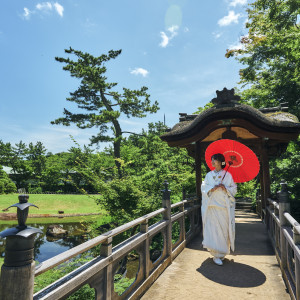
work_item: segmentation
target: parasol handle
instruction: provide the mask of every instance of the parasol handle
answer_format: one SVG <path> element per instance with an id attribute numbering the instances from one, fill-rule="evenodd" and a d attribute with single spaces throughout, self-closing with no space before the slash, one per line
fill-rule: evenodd
<path id="1" fill-rule="evenodd" d="M 230 161 L 228 163 L 229 165 L 221 181 L 222 182 L 226 175 L 228 171 L 228 170 L 233 163 L 234 162 Z"/>

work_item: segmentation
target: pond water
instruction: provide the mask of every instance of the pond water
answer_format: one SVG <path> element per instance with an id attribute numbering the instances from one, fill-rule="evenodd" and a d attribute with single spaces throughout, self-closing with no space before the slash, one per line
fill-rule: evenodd
<path id="1" fill-rule="evenodd" d="M 34 257 L 35 261 L 40 263 L 71 248 L 72 248 L 90 239 L 90 236 L 88 230 L 89 224 L 97 219 L 101 218 L 101 216 L 91 217 L 77 217 L 55 218 L 43 218 L 29 219 L 26 223 L 27 226 L 38 228 L 44 233 L 42 234 L 37 234 L 35 241 L 35 246 Z M 58 225 L 68 232 L 67 236 L 63 238 L 53 238 L 46 235 L 46 232 L 49 225 Z M 17 221 L 4 221 L 0 220 L 0 232 L 8 228 L 14 227 L 17 225 Z M 0 256 L 4 257 L 5 245 L 5 239 L 0 239 Z"/>

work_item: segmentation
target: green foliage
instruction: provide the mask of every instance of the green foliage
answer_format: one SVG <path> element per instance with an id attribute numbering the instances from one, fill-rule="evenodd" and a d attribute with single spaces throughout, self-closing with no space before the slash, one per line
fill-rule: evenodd
<path id="1" fill-rule="evenodd" d="M 98 198 L 98 203 L 107 210 L 112 218 L 122 224 L 130 221 L 134 218 L 150 212 L 154 209 L 152 204 L 153 198 L 146 193 L 142 188 L 141 184 L 137 178 L 132 176 L 132 177 L 113 180 L 105 185 L 105 187 L 102 191 L 102 195 Z"/>
<path id="2" fill-rule="evenodd" d="M 3 181 L 0 181 L 0 194 L 6 193 L 5 192 L 5 186 Z"/>
<path id="3" fill-rule="evenodd" d="M 82 255 L 71 260 L 42 274 L 39 276 L 35 277 L 34 289 L 34 293 L 35 293 L 54 282 L 77 268 L 92 259 L 86 255 Z M 95 295 L 95 290 L 90 288 L 86 285 L 85 285 L 66 299 L 73 300 L 90 299 L 94 299 Z"/>
<path id="4" fill-rule="evenodd" d="M 162 142 L 159 136 L 166 127 L 160 122 L 155 124 L 150 123 L 147 132 L 145 131 L 138 135 L 131 135 L 121 143 L 121 159 L 118 159 L 123 177 L 118 179 L 115 165 L 110 156 L 105 156 L 105 154 L 95 157 L 94 165 L 98 166 L 98 172 L 89 164 L 85 156 L 77 156 L 78 164 L 76 169 L 86 182 L 97 187 L 99 194 L 96 201 L 105 209 L 112 218 L 112 221 L 121 224 L 128 222 L 161 207 L 161 203 L 163 183 L 166 179 L 170 184 L 169 188 L 172 190 L 172 201 L 176 202 L 182 199 L 182 188 L 185 187 L 187 193 L 195 193 L 195 175 L 193 172 L 193 163 L 188 162 L 188 157 L 185 149 L 173 148 L 169 147 L 166 143 Z M 78 153 L 82 154 L 82 150 L 77 148 Z"/>
<path id="5" fill-rule="evenodd" d="M 215 105 L 211 102 L 207 102 L 209 103 L 206 103 L 204 107 L 198 107 L 197 111 L 193 114 L 197 114 L 201 113 L 206 110 L 214 106 Z"/>
<path id="6" fill-rule="evenodd" d="M 300 92 L 300 36 L 299 19 L 300 9 L 299 0 L 255 0 L 250 5 L 248 11 L 248 20 L 246 27 L 248 30 L 248 35 L 243 36 L 241 40 L 243 47 L 237 50 L 227 50 L 226 57 L 230 57 L 235 56 L 238 61 L 244 65 L 244 68 L 240 70 L 240 81 L 241 89 L 239 93 L 249 104 L 257 108 L 276 106 L 287 101 L 289 108 L 289 112 L 295 115 L 299 118 L 300 114 L 299 96 Z M 291 142 L 287 150 L 280 158 L 274 159 L 270 162 L 271 180 L 271 191 L 274 198 L 277 190 L 280 188 L 280 179 L 286 179 L 291 193 L 293 213 L 294 215 L 300 208 L 297 203 L 300 203 L 300 192 L 299 176 L 300 172 L 299 155 L 299 141 L 295 142 Z"/>
<path id="7" fill-rule="evenodd" d="M 111 50 L 106 54 L 96 57 L 90 54 L 75 50 L 71 48 L 64 50 L 67 54 L 75 56 L 77 60 L 72 60 L 68 58 L 55 57 L 57 61 L 65 64 L 63 69 L 70 72 L 71 76 L 81 79 L 80 86 L 75 92 L 71 92 L 67 101 L 76 103 L 78 108 L 85 112 L 79 113 L 73 113 L 64 108 L 64 117 L 56 119 L 52 124 L 60 124 L 68 126 L 73 122 L 78 127 L 83 129 L 95 127 L 99 130 L 98 134 L 90 139 L 92 144 L 102 142 L 112 141 L 114 149 L 113 154 L 115 158 L 120 158 L 120 146 L 123 134 L 119 121 L 119 118 L 123 115 L 130 117 L 135 117 L 142 118 L 146 116 L 146 113 L 155 113 L 158 109 L 158 103 L 151 104 L 150 95 L 147 93 L 148 87 L 142 87 L 138 90 L 131 90 L 125 87 L 121 93 L 116 89 L 117 83 L 111 83 L 107 81 L 106 74 L 107 70 L 106 66 L 107 62 L 121 54 L 121 50 L 115 51 Z M 116 159 L 115 163 L 118 168 L 119 177 L 122 176 L 119 163 Z"/>
<path id="8" fill-rule="evenodd" d="M 13 193 L 17 192 L 17 189 L 15 183 L 10 180 L 6 183 L 5 188 L 5 193 Z"/>
<path id="9" fill-rule="evenodd" d="M 1 164 L 0 166 L 0 194 L 9 193 L 13 193 L 17 191 L 17 189 L 15 184 L 8 176 L 3 170 Z"/>
<path id="10" fill-rule="evenodd" d="M 36 277 L 35 278 L 34 289 L 34 293 L 35 293 L 66 275 L 92 259 L 92 257 L 86 253 L 67 261 L 67 262 L 48 271 Z M 114 288 L 116 292 L 120 295 L 135 281 L 135 277 L 131 278 L 123 277 L 119 274 L 114 275 Z M 85 285 L 78 290 L 67 298 L 69 300 L 95 299 L 95 290 L 91 288 L 87 285 Z"/>
<path id="11" fill-rule="evenodd" d="M 299 0 L 257 0 L 250 4 L 248 11 L 248 21 L 246 25 L 250 34 L 242 37 L 241 42 L 244 48 L 236 50 L 227 50 L 226 57 L 235 56 L 245 67 L 240 72 L 241 84 L 244 89 L 240 95 L 256 108 L 261 107 L 274 106 L 287 101 L 291 112 L 300 117 L 299 99 L 300 87 L 300 66 L 299 62 L 300 56 L 300 35 L 299 24 L 297 24 L 297 17 L 300 13 Z"/>
<path id="12" fill-rule="evenodd" d="M 236 197 L 249 198 L 253 201 L 251 202 L 255 202 L 256 198 L 256 194 L 257 190 L 259 187 L 259 183 L 257 179 L 254 179 L 248 182 L 240 183 L 237 184 L 237 192 Z"/>
<path id="13" fill-rule="evenodd" d="M 115 291 L 118 295 L 122 295 L 127 288 L 135 281 L 135 278 L 131 278 L 123 277 L 122 275 L 118 274 L 117 273 L 114 277 L 114 289 Z"/>

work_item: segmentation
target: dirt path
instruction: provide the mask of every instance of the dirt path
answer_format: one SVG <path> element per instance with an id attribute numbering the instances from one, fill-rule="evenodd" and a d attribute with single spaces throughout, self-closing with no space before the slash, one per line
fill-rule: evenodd
<path id="1" fill-rule="evenodd" d="M 241 211 L 236 211 L 236 250 L 233 255 L 228 255 L 224 261 L 224 266 L 218 266 L 213 263 L 211 256 L 207 251 L 202 248 L 201 241 L 201 237 L 194 239 L 173 262 L 150 288 L 141 299 L 144 300 L 158 300 L 163 299 L 186 300 L 199 299 L 214 300 L 247 299 L 288 300 L 290 297 L 286 290 L 275 255 L 266 231 L 266 227 L 255 214 Z"/>

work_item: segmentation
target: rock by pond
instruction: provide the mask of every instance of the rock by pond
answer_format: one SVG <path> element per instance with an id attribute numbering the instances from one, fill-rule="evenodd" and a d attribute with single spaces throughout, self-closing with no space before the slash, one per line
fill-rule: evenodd
<path id="1" fill-rule="evenodd" d="M 68 231 L 62 228 L 61 226 L 57 225 L 50 225 L 47 227 L 46 234 L 46 235 L 52 237 L 57 238 L 61 238 L 67 236 L 68 232 Z"/>

